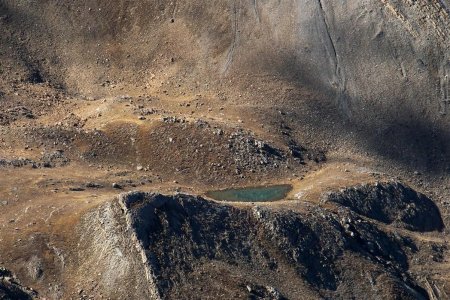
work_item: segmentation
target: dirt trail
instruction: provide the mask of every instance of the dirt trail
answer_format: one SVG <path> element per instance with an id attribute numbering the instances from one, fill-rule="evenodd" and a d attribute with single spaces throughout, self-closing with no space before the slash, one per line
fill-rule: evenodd
<path id="1" fill-rule="evenodd" d="M 83 261 L 84 251 L 78 252 L 80 221 L 84 216 L 98 214 L 118 193 L 137 190 L 173 195 L 182 192 L 198 196 L 212 189 L 263 184 L 290 183 L 294 188 L 284 201 L 263 204 L 235 203 L 234 208 L 245 211 L 259 206 L 271 210 L 289 211 L 279 222 L 286 223 L 297 213 L 306 220 L 325 211 L 333 217 L 346 211 L 343 207 L 324 201 L 329 193 L 376 182 L 402 182 L 431 199 L 439 207 L 445 227 L 443 232 L 419 233 L 359 216 L 388 235 L 403 237 L 402 243 L 411 240 L 417 249 L 405 247 L 408 277 L 427 291 L 430 298 L 443 299 L 450 294 L 447 228 L 450 224 L 450 145 L 448 87 L 450 42 L 448 1 L 289 1 L 166 1 L 117 0 L 112 6 L 110 1 L 46 1 L 0 1 L 0 253 L 0 264 L 14 272 L 24 286 L 34 287 L 47 299 L 84 298 L 98 290 L 82 291 L 84 273 L 95 260 Z M 198 270 L 199 287 L 206 279 L 200 275 L 203 268 L 215 275 L 253 269 L 244 263 L 237 268 L 226 265 L 214 266 L 214 261 L 202 261 Z M 265 286 L 244 283 L 238 275 L 230 284 L 267 296 L 273 291 Z M 116 240 L 111 232 L 101 231 L 112 244 L 91 248 L 107 257 Z M 341 274 L 344 282 L 358 282 L 361 278 L 343 269 Z M 286 266 L 282 275 L 292 279 L 299 274 Z M 309 291 L 306 274 L 297 284 Z M 365 258 L 351 266 L 365 270 Z M 381 289 L 382 297 L 395 294 L 395 290 Z M 336 292 L 349 296 L 351 288 L 346 286 Z M 344 231 L 354 226 L 338 219 Z M 370 282 L 385 279 L 362 274 Z M 391 272 L 389 265 L 382 263 L 381 272 Z M 77 269 L 78 262 L 87 269 Z"/>

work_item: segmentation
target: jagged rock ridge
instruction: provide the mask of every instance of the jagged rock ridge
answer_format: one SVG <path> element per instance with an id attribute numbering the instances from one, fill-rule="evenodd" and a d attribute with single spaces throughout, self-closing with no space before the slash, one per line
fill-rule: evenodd
<path id="1" fill-rule="evenodd" d="M 328 209 L 318 207 L 300 211 L 259 206 L 242 208 L 219 204 L 194 196 L 180 194 L 171 196 L 134 192 L 120 196 L 114 203 L 105 206 L 99 211 L 108 211 L 115 206 L 115 213 L 106 217 L 102 212 L 101 223 L 109 222 L 113 219 L 122 223 L 120 230 L 114 229 L 115 234 L 124 235 L 134 247 L 136 264 L 146 275 L 141 287 L 156 298 L 173 299 L 200 296 L 204 297 L 239 298 L 248 297 L 257 291 L 256 287 L 265 287 L 289 299 L 327 297 L 338 299 L 346 299 L 350 297 L 373 299 L 414 299 L 427 298 L 427 294 L 408 272 L 409 257 L 419 250 L 410 238 L 384 231 L 373 222 L 342 206 Z M 99 221 L 98 217 L 86 220 L 91 227 L 89 235 L 96 236 L 94 223 Z"/>

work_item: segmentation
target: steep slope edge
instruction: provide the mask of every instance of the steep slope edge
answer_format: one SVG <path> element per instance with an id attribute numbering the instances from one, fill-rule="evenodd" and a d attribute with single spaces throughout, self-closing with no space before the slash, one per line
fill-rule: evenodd
<path id="1" fill-rule="evenodd" d="M 90 214 L 83 221 L 83 236 L 88 250 L 102 253 L 96 263 L 102 278 L 91 293 L 106 291 L 105 287 L 113 281 L 120 284 L 122 290 L 115 294 L 109 288 L 112 298 L 120 297 L 122 292 L 137 297 L 144 294 L 155 299 L 170 299 L 189 298 L 194 296 L 231 298 L 278 294 L 276 299 L 293 298 L 314 299 L 320 297 L 347 298 L 351 297 L 373 299 L 426 299 L 427 295 L 408 271 L 410 258 L 418 249 L 413 240 L 397 233 L 393 234 L 365 218 L 347 209 L 337 206 L 326 208 L 319 207 L 294 210 L 270 206 L 236 207 L 219 204 L 194 196 L 180 194 L 171 196 L 150 193 L 132 192 L 121 196 Z"/>

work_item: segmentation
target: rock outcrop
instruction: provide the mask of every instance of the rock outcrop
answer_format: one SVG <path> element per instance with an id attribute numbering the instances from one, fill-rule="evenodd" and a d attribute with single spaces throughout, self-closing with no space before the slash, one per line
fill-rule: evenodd
<path id="1" fill-rule="evenodd" d="M 208 201 L 199 197 L 181 194 L 170 196 L 149 193 L 133 192 L 121 196 L 113 202 L 105 205 L 85 218 L 83 228 L 87 228 L 84 241 L 94 251 L 102 250 L 102 257 L 108 257 L 109 263 L 98 261 L 98 272 L 109 275 L 108 280 L 128 286 L 131 279 L 137 285 L 127 290 L 128 294 L 137 297 L 139 292 L 155 299 L 173 299 L 199 297 L 209 299 L 219 297 L 223 299 L 252 297 L 259 300 L 258 295 L 271 299 L 315 299 L 321 297 L 337 299 L 359 298 L 374 299 L 426 299 L 427 295 L 408 271 L 409 265 L 409 256 L 417 251 L 417 247 L 410 238 L 384 231 L 375 224 L 362 218 L 353 211 L 339 209 L 335 211 L 318 207 L 297 211 L 265 206 L 239 208 Z M 100 282 L 100 289 L 107 282 Z"/>
<path id="2" fill-rule="evenodd" d="M 20 283 L 10 271 L 4 268 L 0 268 L 0 300 L 29 300 L 36 299 L 37 293 L 31 289 L 24 287 Z"/>
<path id="3" fill-rule="evenodd" d="M 330 194 L 326 200 L 337 203 L 349 208 L 357 213 L 381 222 L 416 231 L 430 231 L 443 229 L 443 222 L 439 210 L 433 201 L 427 197 L 398 182 L 390 182 L 386 183 L 379 183 L 372 185 L 364 185 L 345 189 L 340 192 Z"/>

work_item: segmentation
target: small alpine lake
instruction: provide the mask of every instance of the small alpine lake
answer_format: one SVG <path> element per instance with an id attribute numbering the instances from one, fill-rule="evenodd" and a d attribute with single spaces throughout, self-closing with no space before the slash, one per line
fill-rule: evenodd
<path id="1" fill-rule="evenodd" d="M 292 185 L 286 184 L 281 185 L 261 186 L 228 189 L 212 191 L 207 191 L 206 196 L 215 200 L 221 201 L 240 202 L 268 202 L 280 200 L 284 199 L 287 195 L 292 189 Z"/>

